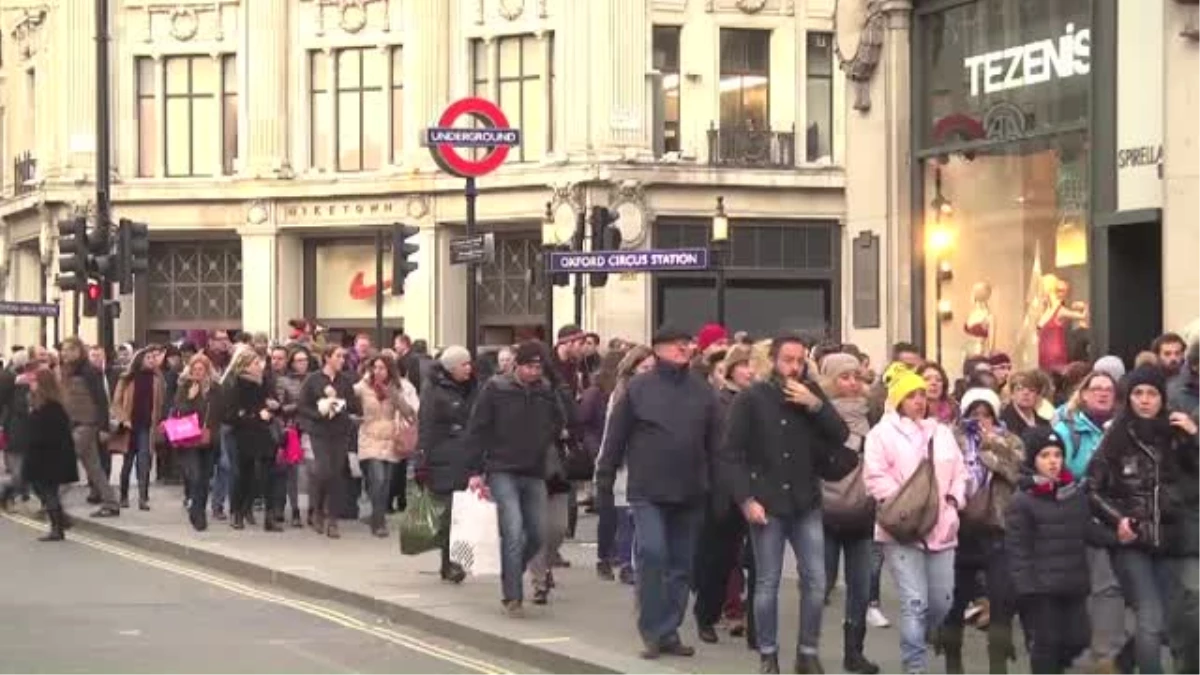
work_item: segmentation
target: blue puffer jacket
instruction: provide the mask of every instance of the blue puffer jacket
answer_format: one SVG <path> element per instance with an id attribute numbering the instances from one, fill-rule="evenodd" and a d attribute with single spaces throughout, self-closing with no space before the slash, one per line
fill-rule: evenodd
<path id="1" fill-rule="evenodd" d="M 1104 430 L 1089 418 L 1085 412 L 1081 411 L 1070 412 L 1064 404 L 1056 410 L 1051 426 L 1065 443 L 1065 463 L 1070 472 L 1076 476 L 1084 476 L 1087 472 L 1087 466 L 1104 436 Z"/>

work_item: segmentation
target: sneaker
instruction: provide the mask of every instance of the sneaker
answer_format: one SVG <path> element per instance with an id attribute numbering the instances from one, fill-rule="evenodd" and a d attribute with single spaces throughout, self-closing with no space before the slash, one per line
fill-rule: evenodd
<path id="1" fill-rule="evenodd" d="M 615 580 L 615 574 L 609 561 L 600 561 L 596 563 L 596 568 L 597 576 L 602 580 L 611 581 Z"/>
<path id="2" fill-rule="evenodd" d="M 505 613 L 508 618 L 524 618 L 524 612 L 521 600 L 519 600 L 507 600 L 503 602 L 503 608 Z"/>
<path id="3" fill-rule="evenodd" d="M 539 588 L 534 591 L 532 602 L 536 605 L 547 605 L 550 593 L 549 589 L 543 588 Z"/>
<path id="4" fill-rule="evenodd" d="M 866 620 L 869 625 L 874 628 L 887 628 L 891 625 L 888 619 L 876 605 L 873 605 L 868 608 L 866 615 Z"/>

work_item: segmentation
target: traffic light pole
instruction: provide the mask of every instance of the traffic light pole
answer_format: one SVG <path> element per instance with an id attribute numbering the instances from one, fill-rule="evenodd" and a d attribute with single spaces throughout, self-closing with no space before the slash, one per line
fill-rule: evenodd
<path id="1" fill-rule="evenodd" d="M 111 222 L 110 165 L 111 161 L 110 132 L 110 71 L 109 0 L 95 0 L 96 28 L 96 228 L 109 231 Z M 114 322 L 110 304 L 112 296 L 111 279 L 102 278 L 100 282 L 101 292 L 100 310 L 97 315 L 99 344 L 103 347 L 109 359 L 113 358 L 115 337 Z"/>
<path id="2" fill-rule="evenodd" d="M 383 312 L 384 298 L 384 231 L 381 227 L 375 231 L 375 336 L 376 344 L 381 348 L 390 347 L 389 343 L 385 342 Z M 393 284 L 400 283 L 397 279 L 393 279 Z"/>
<path id="3" fill-rule="evenodd" d="M 582 327 L 583 321 L 584 273 L 575 273 L 574 278 L 574 313 L 573 318 L 575 327 Z M 582 209 L 577 218 L 575 240 L 577 252 L 583 252 L 586 239 L 586 229 L 587 209 Z"/>

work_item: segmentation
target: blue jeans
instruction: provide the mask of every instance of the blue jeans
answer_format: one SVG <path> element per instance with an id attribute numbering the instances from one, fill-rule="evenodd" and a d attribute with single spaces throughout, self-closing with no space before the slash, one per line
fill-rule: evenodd
<path id="1" fill-rule="evenodd" d="M 645 645 L 669 645 L 679 641 L 678 630 L 684 618 L 690 594 L 695 548 L 704 516 L 704 504 L 661 504 L 641 501 L 630 503 L 634 525 L 634 551 L 637 573 L 636 593 L 638 608 L 638 630 Z"/>
<path id="2" fill-rule="evenodd" d="M 219 434 L 219 450 L 216 454 L 216 461 L 211 482 L 211 502 L 214 513 L 225 510 L 233 477 L 234 459 L 236 452 L 236 443 L 231 426 L 222 423 Z"/>
<path id="3" fill-rule="evenodd" d="M 900 602 L 899 634 L 902 663 L 907 673 L 926 672 L 927 664 L 926 635 L 929 629 L 941 626 L 952 604 L 955 578 L 955 550 L 927 551 L 919 547 L 895 544 L 885 544 L 885 561 L 896 584 Z"/>
<path id="4" fill-rule="evenodd" d="M 505 602 L 523 600 L 523 575 L 528 564 L 541 548 L 547 507 L 547 493 L 544 479 L 507 473 L 492 473 L 487 476 L 488 487 L 497 506 L 501 544 L 501 572 L 502 598 Z"/>
<path id="5" fill-rule="evenodd" d="M 753 603 L 758 649 L 763 656 L 778 653 L 778 595 L 786 544 L 790 544 L 797 562 L 801 597 L 798 648 L 799 654 L 816 655 L 818 651 L 826 581 L 823 516 L 819 508 L 787 519 L 768 514 L 766 525 L 750 525 L 750 536 L 755 562 L 755 584 L 753 594 Z"/>
<path id="6" fill-rule="evenodd" d="M 386 528 L 386 518 L 388 502 L 391 495 L 391 484 L 395 463 L 377 459 L 363 461 L 364 476 L 366 480 L 366 489 L 371 502 L 371 508 L 370 523 L 373 528 Z"/>
<path id="7" fill-rule="evenodd" d="M 1139 673 L 1164 673 L 1162 661 L 1162 647 L 1169 625 L 1179 626 L 1182 613 L 1195 612 L 1197 569 L 1195 558 L 1171 558 L 1131 548 L 1118 548 L 1113 551 L 1113 562 L 1136 613 L 1135 653 Z M 1193 621 L 1186 631 L 1173 630 L 1170 641 L 1177 660 L 1184 662 L 1175 664 L 1175 672 L 1192 672 L 1179 667 L 1189 661 L 1195 662 L 1195 626 Z M 1183 605 L 1191 603 L 1190 609 Z"/>
<path id="8" fill-rule="evenodd" d="M 620 562 L 622 567 L 630 567 L 633 562 L 633 556 L 635 532 L 632 510 L 627 506 L 616 507 L 617 519 L 615 539 L 615 559 Z"/>
<path id="9" fill-rule="evenodd" d="M 825 529 L 825 554 L 827 587 L 832 587 L 837 578 L 840 553 L 844 552 L 844 562 L 846 582 L 845 622 L 857 626 L 865 625 L 865 616 L 871 599 L 874 567 L 874 543 L 870 535 L 845 538 L 839 536 L 835 530 Z M 877 576 L 874 582 L 878 591 Z"/>

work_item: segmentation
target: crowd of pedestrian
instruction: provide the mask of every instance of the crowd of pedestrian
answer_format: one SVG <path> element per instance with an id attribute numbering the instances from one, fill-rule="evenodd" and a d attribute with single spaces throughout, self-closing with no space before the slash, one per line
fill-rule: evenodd
<path id="1" fill-rule="evenodd" d="M 971 357 L 954 376 L 911 344 L 896 344 L 879 371 L 859 348 L 787 333 L 756 342 L 711 323 L 695 334 L 663 325 L 644 346 L 564 325 L 551 342 L 526 341 L 477 358 L 458 345 L 436 350 L 401 334 L 384 350 L 360 334 L 349 345 L 325 344 L 313 324 L 300 321 L 287 341 L 217 331 L 168 346 L 123 347 L 110 365 L 103 350 L 68 338 L 55 352 L 41 347 L 16 350 L 0 377 L 0 415 L 8 474 L 3 501 L 37 493 L 50 522 L 49 540 L 62 539 L 68 526 L 57 485 L 75 482 L 81 465 L 98 518 L 117 517 L 129 504 L 132 471 L 137 470 L 138 509 L 151 508 L 151 466 L 182 475 L 189 524 L 201 532 L 216 518 L 239 530 L 258 523 L 271 532 L 307 526 L 325 537 L 339 538 L 339 520 L 356 519 L 363 491 L 370 504 L 366 525 L 375 536 L 388 537 L 387 512 L 404 511 L 410 478 L 439 505 L 440 577 L 455 584 L 467 576 L 450 554 L 453 494 L 470 490 L 496 504 L 502 610 L 512 618 L 523 615 L 527 577 L 533 605 L 550 604 L 563 540 L 573 535 L 580 507 L 598 513 L 596 573 L 601 580 L 633 585 L 642 657 L 691 656 L 697 651 L 679 633 L 690 603 L 699 640 L 716 643 L 724 630 L 758 654 L 760 672 L 779 672 L 778 598 L 787 547 L 796 557 L 801 592 L 794 672 L 824 673 L 819 647 L 824 615 L 841 570 L 845 588 L 841 668 L 852 673 L 879 673 L 864 649 L 867 630 L 891 625 L 879 604 L 880 573 L 885 566 L 899 596 L 897 630 L 905 672 L 928 672 L 932 652 L 943 656 L 948 674 L 967 671 L 962 649 L 965 625 L 986 628 L 988 672 L 1004 672 L 1024 647 L 1034 672 L 1163 672 L 1164 644 L 1178 673 L 1199 671 L 1200 462 L 1197 445 L 1200 344 L 1165 333 L 1127 369 L 1112 356 L 1054 371 L 1018 370 L 1002 352 Z M 109 482 L 113 454 L 124 454 L 118 491 Z M 1136 617 L 1133 635 L 1126 634 L 1126 611 Z"/>

